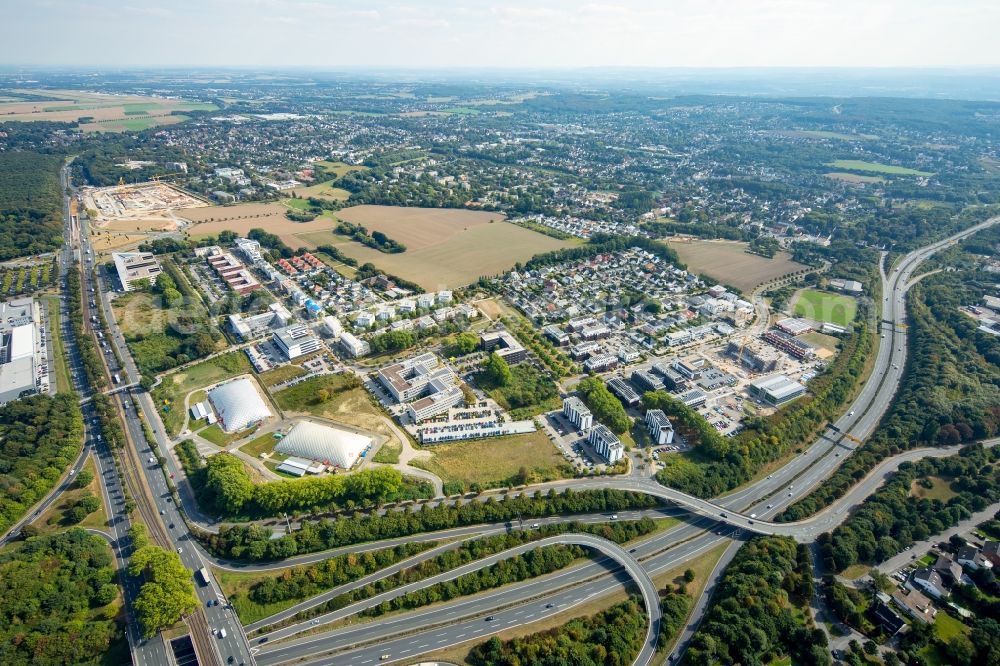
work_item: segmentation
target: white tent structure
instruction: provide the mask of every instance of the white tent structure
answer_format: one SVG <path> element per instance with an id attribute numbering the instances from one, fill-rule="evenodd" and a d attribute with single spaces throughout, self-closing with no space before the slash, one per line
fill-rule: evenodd
<path id="1" fill-rule="evenodd" d="M 361 455 L 372 443 L 372 438 L 345 430 L 308 421 L 299 421 L 281 441 L 276 445 L 275 450 L 283 454 L 303 457 L 348 469 L 353 466 Z"/>
<path id="2" fill-rule="evenodd" d="M 228 433 L 237 432 L 270 418 L 271 413 L 250 379 L 241 378 L 221 385 L 209 391 L 208 396 L 221 424 L 222 429 Z"/>

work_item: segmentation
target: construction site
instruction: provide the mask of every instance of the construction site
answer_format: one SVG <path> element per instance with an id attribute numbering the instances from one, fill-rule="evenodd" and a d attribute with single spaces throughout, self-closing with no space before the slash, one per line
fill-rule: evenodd
<path id="1" fill-rule="evenodd" d="M 82 192 L 82 201 L 84 208 L 88 210 L 95 225 L 100 228 L 114 228 L 113 222 L 126 221 L 131 225 L 135 222 L 142 222 L 162 230 L 176 229 L 181 223 L 172 214 L 173 210 L 203 207 L 211 204 L 164 182 L 152 181 L 135 184 L 125 184 L 121 181 L 117 186 L 98 188 L 84 188 Z"/>

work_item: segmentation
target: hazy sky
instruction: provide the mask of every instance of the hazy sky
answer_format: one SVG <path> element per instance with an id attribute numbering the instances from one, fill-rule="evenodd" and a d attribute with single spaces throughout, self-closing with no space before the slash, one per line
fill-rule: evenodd
<path id="1" fill-rule="evenodd" d="M 579 0 L 170 0 L 0 0 L 0 64 L 159 66 L 184 65 L 259 66 L 498 67 L 538 68 L 608 66 L 700 67 L 765 66 L 933 66 L 1000 65 L 1000 0 Z"/>

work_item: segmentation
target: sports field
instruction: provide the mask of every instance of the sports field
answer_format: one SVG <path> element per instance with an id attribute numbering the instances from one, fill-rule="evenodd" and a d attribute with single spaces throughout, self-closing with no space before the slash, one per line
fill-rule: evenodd
<path id="1" fill-rule="evenodd" d="M 839 169 L 846 169 L 858 171 L 896 175 L 931 176 L 932 173 L 904 167 L 868 162 L 860 160 L 846 160 L 840 159 L 826 165 Z"/>
<path id="2" fill-rule="evenodd" d="M 177 211 L 177 216 L 191 222 L 193 226 L 188 229 L 192 239 L 217 234 L 225 230 L 231 230 L 243 236 L 253 228 L 261 228 L 280 237 L 287 244 L 294 249 L 304 244 L 297 234 L 308 234 L 333 229 L 337 221 L 329 217 L 322 217 L 309 222 L 293 222 L 284 215 L 288 209 L 281 204 L 257 203 L 250 203 L 231 206 L 215 206 Z"/>
<path id="3" fill-rule="evenodd" d="M 216 110 L 215 105 L 174 99 L 140 96 L 125 96 L 73 91 L 33 90 L 24 90 L 20 92 L 59 98 L 46 101 L 12 99 L 0 102 L 0 121 L 39 121 L 72 122 L 84 119 L 79 128 L 86 132 L 107 132 L 136 131 L 159 125 L 171 124 L 183 121 L 187 117 L 170 114 L 175 111 Z"/>
<path id="4" fill-rule="evenodd" d="M 693 240 L 691 241 L 667 241 L 667 245 L 676 251 L 689 270 L 698 274 L 705 274 L 724 284 L 733 286 L 747 293 L 760 284 L 781 276 L 804 269 L 807 267 L 794 261 L 788 253 L 780 252 L 770 259 L 745 252 L 748 244 L 735 241 Z"/>
<path id="5" fill-rule="evenodd" d="M 363 205 L 338 211 L 337 216 L 351 223 L 363 225 L 371 231 L 380 231 L 408 248 L 401 254 L 386 254 L 347 239 L 331 232 L 298 234 L 301 245 L 333 244 L 345 254 L 363 263 L 370 262 L 390 273 L 415 282 L 428 290 L 465 286 L 482 276 L 499 274 L 538 253 L 569 246 L 571 242 L 561 241 L 506 222 L 502 214 L 458 209 L 437 209 Z"/>
<path id="6" fill-rule="evenodd" d="M 797 293 L 794 301 L 793 310 L 796 315 L 822 322 L 827 322 L 845 327 L 853 321 L 856 313 L 857 303 L 853 297 L 822 291 L 810 289 L 804 289 Z"/>

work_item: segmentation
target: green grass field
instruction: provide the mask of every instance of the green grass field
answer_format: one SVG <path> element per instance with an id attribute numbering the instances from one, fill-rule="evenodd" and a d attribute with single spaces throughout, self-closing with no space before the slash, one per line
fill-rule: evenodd
<path id="1" fill-rule="evenodd" d="M 823 322 L 844 326 L 849 325 L 855 318 L 857 307 L 855 299 L 851 297 L 812 289 L 805 289 L 798 293 L 794 307 L 795 315 Z"/>
<path id="2" fill-rule="evenodd" d="M 930 176 L 934 174 L 909 168 L 870 162 L 859 160 L 845 160 L 841 159 L 827 164 L 835 168 L 893 175 Z"/>
<path id="3" fill-rule="evenodd" d="M 259 376 L 260 381 L 266 386 L 271 387 L 301 376 L 308 372 L 300 366 L 294 365 L 284 365 L 262 373 Z"/>
<path id="4" fill-rule="evenodd" d="M 243 431 L 232 433 L 227 433 L 223 431 L 218 423 L 206 427 L 197 433 L 199 436 L 221 448 L 235 441 L 251 434 L 256 428 L 251 428 Z"/>
<path id="5" fill-rule="evenodd" d="M 970 633 L 970 629 L 961 622 L 945 612 L 941 611 L 936 616 L 934 625 L 935 633 L 940 639 L 946 642 L 959 635 Z"/>
<path id="6" fill-rule="evenodd" d="M 240 451 L 245 453 L 254 457 L 258 457 L 263 453 L 267 453 L 272 452 L 274 447 L 280 440 L 276 438 L 272 432 L 268 432 L 254 439 L 240 447 Z M 285 456 L 278 454 L 282 460 Z"/>
<path id="7" fill-rule="evenodd" d="M 476 482 L 483 487 L 495 487 L 510 484 L 523 466 L 535 482 L 572 476 L 572 470 L 543 431 L 533 433 L 444 444 L 428 448 L 434 453 L 432 458 L 413 461 L 414 465 L 428 470 L 440 476 L 444 482 L 462 482 L 467 488 Z"/>

